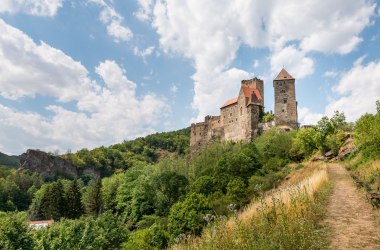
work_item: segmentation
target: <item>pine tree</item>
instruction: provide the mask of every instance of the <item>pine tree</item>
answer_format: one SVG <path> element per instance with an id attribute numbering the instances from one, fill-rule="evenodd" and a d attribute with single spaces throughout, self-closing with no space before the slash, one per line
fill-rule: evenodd
<path id="1" fill-rule="evenodd" d="M 84 203 L 86 214 L 91 215 L 97 216 L 101 214 L 102 210 L 102 200 L 101 187 L 102 187 L 100 178 L 98 178 L 95 182 L 89 186 L 86 192 L 84 199 Z"/>
<path id="2" fill-rule="evenodd" d="M 83 213 L 83 206 L 81 200 L 81 194 L 77 180 L 76 179 L 71 182 L 71 183 L 66 193 L 66 209 L 65 216 L 68 218 L 72 219 L 76 219 L 80 217 Z"/>
<path id="3" fill-rule="evenodd" d="M 41 200 L 41 214 L 42 212 L 44 218 L 47 219 L 51 219 L 58 220 L 62 217 L 64 216 L 65 212 L 65 202 L 63 185 L 61 181 L 57 181 L 49 185 L 49 186 L 46 190 Z"/>

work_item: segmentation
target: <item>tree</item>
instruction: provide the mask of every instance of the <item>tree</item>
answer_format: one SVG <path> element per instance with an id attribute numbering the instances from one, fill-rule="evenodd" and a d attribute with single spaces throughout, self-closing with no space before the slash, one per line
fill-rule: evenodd
<path id="1" fill-rule="evenodd" d="M 127 240 L 128 233 L 122 221 L 120 221 L 118 217 L 106 212 L 97 218 L 89 217 L 81 217 L 80 219 L 70 220 L 65 219 L 53 224 L 47 228 L 34 231 L 34 236 L 36 240 L 36 245 L 35 249 L 44 249 L 48 250 L 61 249 L 86 250 L 95 249 L 121 249 L 121 245 Z"/>
<path id="2" fill-rule="evenodd" d="M 83 200 L 84 205 L 86 214 L 95 216 L 99 216 L 101 214 L 102 210 L 102 201 L 101 186 L 102 188 L 101 180 L 102 179 L 98 178 L 88 186 L 84 195 Z"/>
<path id="3" fill-rule="evenodd" d="M 227 196 L 234 202 L 239 202 L 246 197 L 246 184 L 245 184 L 243 179 L 239 178 L 235 178 L 228 183 L 227 188 Z"/>
<path id="4" fill-rule="evenodd" d="M 170 171 L 166 171 L 156 176 L 153 180 L 153 187 L 156 193 L 156 207 L 158 214 L 163 215 L 167 214 L 170 208 L 180 197 L 186 193 L 188 184 L 188 181 L 186 177 L 175 172 Z"/>
<path id="5" fill-rule="evenodd" d="M 78 183 L 77 178 L 70 183 L 70 184 L 65 196 L 66 198 L 66 212 L 65 214 L 67 218 L 74 219 L 79 218 L 83 213 L 83 206 L 81 200 L 81 194 Z"/>
<path id="6" fill-rule="evenodd" d="M 29 231 L 28 227 L 26 223 L 26 218 L 25 213 L 0 213 L 0 249 L 8 250 L 15 249 L 31 250 L 34 248 L 34 244 L 33 239 Z"/>
<path id="7" fill-rule="evenodd" d="M 178 202 L 172 206 L 169 216 L 168 223 L 169 232 L 171 233 L 172 237 L 175 237 L 182 233 L 189 233 L 194 234 L 199 236 L 202 231 L 202 229 L 206 222 L 203 219 L 204 215 L 209 212 L 211 208 L 209 203 L 205 196 L 201 194 L 191 193 L 182 201 Z"/>

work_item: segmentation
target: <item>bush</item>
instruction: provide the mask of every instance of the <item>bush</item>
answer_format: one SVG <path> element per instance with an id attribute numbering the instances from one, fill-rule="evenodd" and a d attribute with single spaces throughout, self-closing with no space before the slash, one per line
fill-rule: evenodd
<path id="1" fill-rule="evenodd" d="M 177 203 L 173 205 L 170 211 L 168 223 L 169 232 L 170 232 L 173 238 L 177 236 L 182 233 L 188 233 L 196 235 L 200 235 L 203 227 L 206 223 L 203 219 L 204 216 L 211 208 L 208 201 L 205 196 L 201 194 L 191 193 L 184 200 Z"/>

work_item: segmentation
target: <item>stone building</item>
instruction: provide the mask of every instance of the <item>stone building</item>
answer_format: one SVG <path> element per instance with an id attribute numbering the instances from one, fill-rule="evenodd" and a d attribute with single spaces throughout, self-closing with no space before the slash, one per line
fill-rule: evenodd
<path id="1" fill-rule="evenodd" d="M 298 124 L 297 103 L 295 95 L 295 79 L 283 68 L 278 75 L 273 81 L 274 92 L 275 106 L 275 122 L 276 126 L 284 126 L 289 127 L 294 129 L 298 128 Z"/>
<path id="2" fill-rule="evenodd" d="M 203 122 L 191 124 L 190 147 L 193 149 L 206 144 L 211 141 L 219 140 L 226 141 L 250 141 L 265 130 L 275 125 L 278 125 L 293 128 L 297 128 L 297 103 L 295 99 L 295 79 L 283 68 L 274 81 L 275 97 L 275 116 L 276 118 L 274 123 L 265 124 L 261 123 L 260 116 L 264 111 L 264 82 L 256 77 L 249 80 L 242 80 L 240 90 L 237 97 L 229 100 L 222 105 L 219 116 L 206 116 Z"/>

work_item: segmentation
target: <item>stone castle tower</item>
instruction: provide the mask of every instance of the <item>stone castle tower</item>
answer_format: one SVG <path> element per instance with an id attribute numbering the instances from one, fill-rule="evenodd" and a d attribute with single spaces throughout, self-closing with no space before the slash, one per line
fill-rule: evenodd
<path id="1" fill-rule="evenodd" d="M 230 141 L 250 141 L 263 132 L 274 126 L 282 126 L 286 129 L 294 129 L 298 128 L 297 111 L 297 103 L 295 97 L 295 79 L 283 68 L 278 76 L 273 80 L 275 96 L 275 122 L 263 123 L 260 116 L 264 111 L 264 82 L 256 77 L 248 80 L 242 80 L 240 90 L 238 96 L 225 102 L 220 109 L 220 115 L 216 116 L 206 116 L 204 122 L 195 123 L 191 124 L 190 148 L 195 149 L 210 142 L 215 140 Z"/>
<path id="2" fill-rule="evenodd" d="M 297 104 L 295 92 L 295 79 L 283 68 L 278 75 L 273 81 L 274 92 L 275 108 L 275 122 L 276 126 L 284 126 L 296 129 L 298 128 L 298 123 Z"/>

